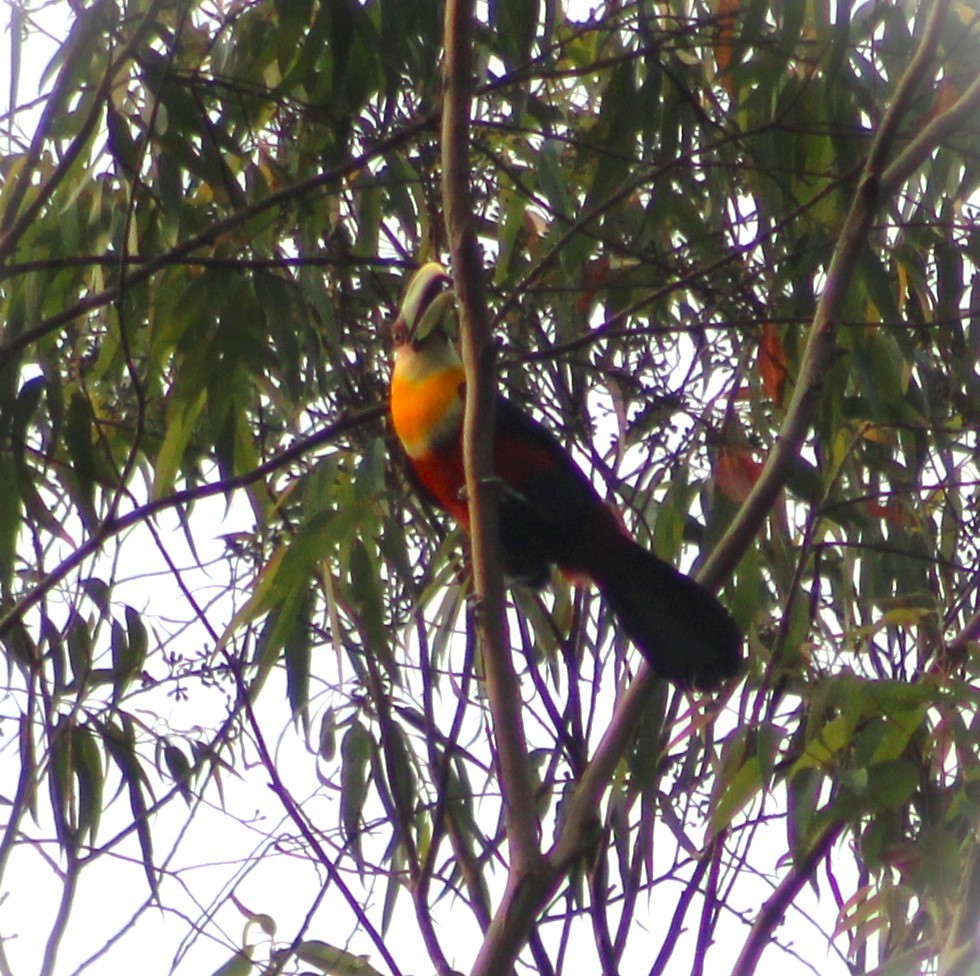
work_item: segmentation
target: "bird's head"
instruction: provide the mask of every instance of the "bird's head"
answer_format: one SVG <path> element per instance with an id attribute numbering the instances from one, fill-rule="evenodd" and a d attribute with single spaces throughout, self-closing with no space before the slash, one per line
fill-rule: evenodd
<path id="1" fill-rule="evenodd" d="M 462 421 L 464 370 L 454 342 L 456 331 L 455 295 L 450 276 L 438 263 L 428 263 L 419 269 L 409 283 L 398 315 L 392 325 L 394 356 L 390 393 L 391 411 L 395 429 L 409 458 L 419 457 L 456 438 Z"/>
<path id="2" fill-rule="evenodd" d="M 405 293 L 399 312 L 391 327 L 396 353 L 401 347 L 410 346 L 414 352 L 422 351 L 428 346 L 451 344 L 451 335 L 455 322 L 455 294 L 452 288 L 452 279 L 441 265 L 435 262 L 429 262 L 421 267 L 412 278 Z"/>

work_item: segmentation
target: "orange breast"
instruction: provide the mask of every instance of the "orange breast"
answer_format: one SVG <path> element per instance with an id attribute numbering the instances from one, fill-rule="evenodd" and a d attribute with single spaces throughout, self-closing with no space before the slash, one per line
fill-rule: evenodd
<path id="1" fill-rule="evenodd" d="M 396 432 L 410 458 L 418 458 L 442 446 L 457 437 L 462 420 L 462 400 L 460 389 L 464 379 L 463 367 L 450 367 L 417 379 L 401 375 L 396 369 L 391 382 L 390 401 L 392 417 Z"/>

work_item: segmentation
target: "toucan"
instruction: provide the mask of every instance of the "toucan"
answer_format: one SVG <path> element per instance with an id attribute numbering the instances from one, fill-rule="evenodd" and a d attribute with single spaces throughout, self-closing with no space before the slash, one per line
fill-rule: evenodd
<path id="1" fill-rule="evenodd" d="M 712 690 L 737 673 L 741 658 L 742 635 L 733 618 L 709 590 L 635 542 L 615 510 L 602 499 L 590 481 L 552 433 L 502 395 L 495 403 L 492 455 L 497 494 L 500 553 L 505 574 L 511 583 L 540 587 L 550 579 L 553 566 L 575 580 L 586 578 L 595 583 L 620 627 L 659 675 L 685 688 Z M 411 280 L 391 329 L 395 353 L 389 394 L 392 422 L 414 479 L 421 491 L 465 528 L 470 526 L 461 443 L 466 377 L 455 343 L 456 312 L 452 278 L 440 264 L 432 262 L 420 267 Z"/>

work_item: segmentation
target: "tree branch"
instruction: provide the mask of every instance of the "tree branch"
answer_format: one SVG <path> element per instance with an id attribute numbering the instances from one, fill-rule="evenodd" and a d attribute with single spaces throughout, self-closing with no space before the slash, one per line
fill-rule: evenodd
<path id="1" fill-rule="evenodd" d="M 510 653 L 504 606 L 504 589 L 497 548 L 497 526 L 491 437 L 496 395 L 491 327 L 484 289 L 482 259 L 473 228 L 469 175 L 469 124 L 472 78 L 472 0 L 449 0 L 446 6 L 444 28 L 446 82 L 442 118 L 443 201 L 457 294 L 461 313 L 461 344 L 467 383 L 463 433 L 463 451 L 469 507 L 474 586 L 487 691 L 493 720 L 511 859 L 511 881 L 516 883 L 540 863 L 536 807 L 527 756 L 520 690 Z"/>
<path id="2" fill-rule="evenodd" d="M 965 121 L 975 118 L 980 105 L 980 77 L 978 77 L 952 106 L 929 122 L 886 169 L 881 177 L 881 192 L 886 195 L 895 192 L 929 157 L 946 137 Z"/>

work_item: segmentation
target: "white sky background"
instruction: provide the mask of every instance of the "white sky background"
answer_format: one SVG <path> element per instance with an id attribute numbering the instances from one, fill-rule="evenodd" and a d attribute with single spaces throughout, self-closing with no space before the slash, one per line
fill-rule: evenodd
<path id="1" fill-rule="evenodd" d="M 176 970 L 182 973 L 209 974 L 229 958 L 228 944 L 240 944 L 246 919 L 227 897 L 230 889 L 249 910 L 271 916 L 278 923 L 276 942 L 286 945 L 303 923 L 324 875 L 303 849 L 297 857 L 288 852 L 296 832 L 268 785 L 266 772 L 259 764 L 222 777 L 226 811 L 198 803 L 191 814 L 178 798 L 153 823 L 156 862 L 171 869 L 161 888 L 164 910 L 150 908 L 110 952 L 81 970 L 88 973 L 168 974 L 186 939 L 190 923 L 215 911 L 228 943 L 216 944 L 203 937 L 188 948 Z M 149 894 L 135 838 L 131 836 L 81 874 L 81 883 L 60 955 L 59 974 L 72 974 L 122 926 Z M 26 847 L 15 851 L 0 896 L 0 939 L 13 976 L 36 972 L 61 894 L 56 851 Z M 337 794 L 321 788 L 316 757 L 291 726 L 281 672 L 276 671 L 258 704 L 263 729 L 283 731 L 272 746 L 284 781 L 311 819 L 334 838 L 338 819 Z M 195 548 L 208 570 L 203 576 L 175 521 L 163 515 L 157 524 L 171 558 L 187 570 L 190 587 L 205 600 L 209 586 L 220 593 L 226 584 L 223 535 L 252 527 L 248 505 L 227 507 L 221 498 L 198 503 L 193 517 Z M 125 581 L 114 587 L 113 600 L 181 622 L 192 616 L 149 534 L 140 527 L 119 540 L 118 558 Z M 773 949 L 765 958 L 783 976 L 818 972 L 831 976 L 848 970 L 799 910 L 814 912 L 827 929 L 836 910 L 807 889 L 779 935 L 785 943 L 795 944 L 809 966 Z M 168 692 L 173 684 L 163 680 L 157 695 L 141 696 L 147 722 L 165 723 L 168 733 L 213 726 L 226 709 L 225 691 L 218 687 L 209 694 L 195 683 L 189 702 L 176 701 Z M 17 103 L 30 102 L 43 70 L 74 17 L 66 2 L 53 2 L 37 15 L 52 37 L 34 36 L 22 59 Z M 638 923 L 651 926 L 649 945 L 634 937 L 622 972 L 646 972 L 660 946 L 669 914 L 658 909 L 658 888 L 638 902 Z M 397 960 L 415 960 L 406 970 L 420 975 L 431 969 L 405 894 L 388 942 Z M 468 910 L 452 912 L 450 897 L 437 906 L 441 934 L 453 929 L 448 945 L 458 945 L 457 966 L 467 969 L 479 936 Z M 306 933 L 343 947 L 355 926 L 353 916 L 331 891 Z M 0 792 L 11 792 L 19 763 L 10 705 L 0 705 Z M 9 111 L 10 0 L 0 0 L 0 116 Z M 105 845 L 130 821 L 128 804 L 123 796 L 110 805 L 99 829 L 98 842 Z M 329 646 L 314 649 L 314 672 L 325 685 L 340 685 L 336 656 Z M 209 640 L 198 626 L 173 639 L 171 646 L 191 659 Z M 591 927 L 580 924 L 568 958 L 595 959 Z M 771 890 L 770 882 L 760 877 L 756 896 L 731 907 L 750 916 Z M 733 955 L 740 948 L 748 928 L 733 916 L 728 927 Z M 348 945 L 352 951 L 369 954 L 372 965 L 385 969 L 369 941 L 360 936 Z M 230 614 L 215 605 L 212 625 L 221 632 Z M 42 826 L 30 834 L 51 835 L 50 825 L 43 822 L 47 797 L 40 798 Z M 774 859 L 786 848 L 782 826 L 772 845 Z M 269 836 L 282 837 L 282 853 L 267 854 Z M 679 953 L 668 973 L 690 972 Z M 376 906 L 385 895 L 381 880 L 370 897 Z M 21 132 L 30 138 L 30 120 L 17 118 Z M 658 847 L 665 857 L 673 848 L 670 835 Z M 264 941 L 255 925 L 249 928 L 249 941 Z M 325 700 L 324 694 L 314 707 L 313 729 Z M 150 669 L 158 679 L 166 677 L 155 660 Z M 663 903 L 673 910 L 673 892 L 666 892 Z M 100 562 L 82 572 L 98 576 Z M 219 795 L 211 788 L 206 794 L 213 803 Z"/>

